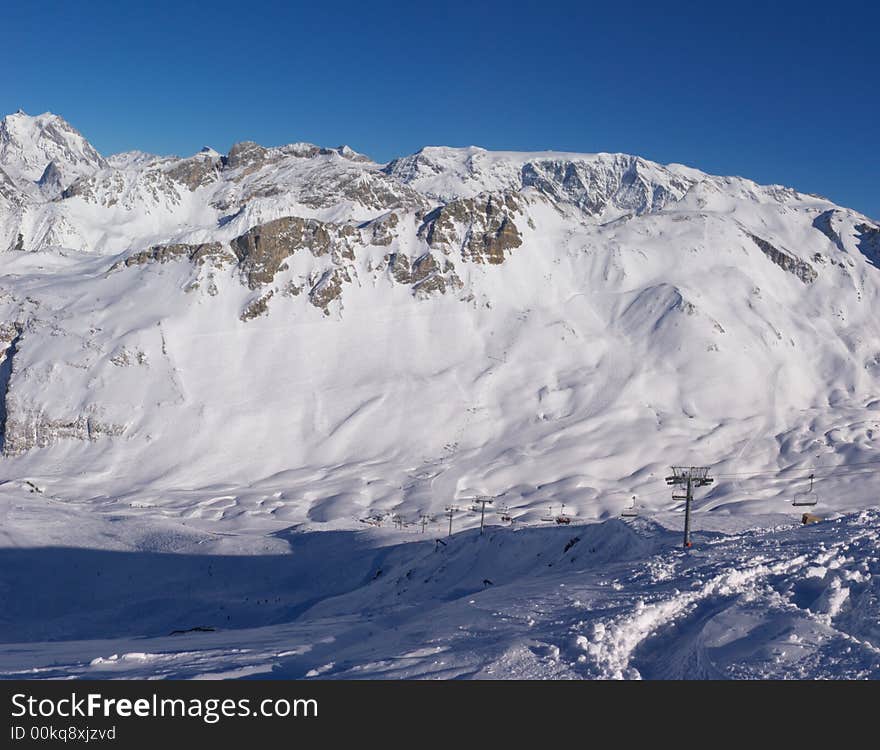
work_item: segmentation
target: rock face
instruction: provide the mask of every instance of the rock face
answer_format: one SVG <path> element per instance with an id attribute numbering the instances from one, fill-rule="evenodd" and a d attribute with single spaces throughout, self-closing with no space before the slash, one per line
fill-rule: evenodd
<path id="1" fill-rule="evenodd" d="M 562 160 L 543 160 L 526 163 L 522 168 L 522 185 L 536 188 L 555 202 L 568 203 L 591 215 L 598 215 L 609 206 L 639 215 L 660 210 L 671 203 L 678 201 L 687 193 L 693 182 L 638 158 L 624 155 L 608 155 L 608 159 L 589 162 Z"/>
<path id="2" fill-rule="evenodd" d="M 185 185 L 190 191 L 194 191 L 200 187 L 210 184 L 219 178 L 221 162 L 220 157 L 214 157 L 208 153 L 201 153 L 191 158 L 183 160 L 171 167 L 167 172 L 170 178 Z"/>
<path id="3" fill-rule="evenodd" d="M 234 144 L 225 158 L 224 163 L 225 167 L 231 170 L 240 170 L 240 176 L 244 176 L 258 169 L 265 161 L 267 157 L 268 150 L 256 143 L 249 141 L 245 141 Z"/>
<path id="4" fill-rule="evenodd" d="M 337 261 L 354 258 L 353 241 L 360 236 L 357 228 L 351 225 L 338 225 L 297 217 L 284 217 L 253 228 L 244 234 L 232 240 L 231 247 L 238 260 L 241 272 L 249 288 L 256 289 L 261 285 L 272 282 L 286 259 L 300 250 L 306 250 L 316 257 L 329 254 Z"/>
<path id="5" fill-rule="evenodd" d="M 351 278 L 346 268 L 337 267 L 331 270 L 324 271 L 314 282 L 309 292 L 308 297 L 311 304 L 322 310 L 325 315 L 330 316 L 330 304 L 341 298 L 343 283 L 351 282 Z"/>
<path id="6" fill-rule="evenodd" d="M 274 294 L 274 290 L 269 291 L 247 305 L 240 317 L 243 323 L 263 315 L 268 313 L 268 304 Z"/>
<path id="7" fill-rule="evenodd" d="M 405 254 L 397 253 L 386 255 L 376 270 L 386 271 L 396 283 L 411 286 L 416 297 L 424 298 L 436 292 L 442 294 L 447 292 L 460 290 L 463 286 L 461 278 L 456 274 L 454 265 L 450 259 L 442 256 L 438 258 L 428 251 L 412 261 Z"/>
<path id="8" fill-rule="evenodd" d="M 151 247 L 146 250 L 134 253 L 123 260 L 114 264 L 109 270 L 114 271 L 123 266 L 128 267 L 147 264 L 152 262 L 165 263 L 176 260 L 186 259 L 198 265 L 202 265 L 210 259 L 221 263 L 232 258 L 229 253 L 219 242 L 208 242 L 210 243 L 160 245 Z"/>
<path id="9" fill-rule="evenodd" d="M 110 436 L 121 436 L 125 431 L 124 425 L 108 424 L 91 415 L 81 414 L 69 419 L 53 419 L 40 412 L 34 411 L 26 407 L 20 407 L 13 401 L 7 406 L 8 414 L 3 431 L 3 456 L 16 456 L 35 448 L 47 447 L 61 440 L 95 441 L 101 437 Z"/>
<path id="10" fill-rule="evenodd" d="M 455 251 L 459 252 L 463 260 L 481 263 L 498 264 L 503 263 L 507 253 L 522 245 L 521 235 L 514 221 L 514 216 L 521 211 L 520 199 L 510 192 L 498 196 L 490 195 L 453 201 L 434 210 L 425 216 L 424 222 L 419 230 L 419 235 L 433 248 L 437 248 L 447 253 Z"/>
<path id="11" fill-rule="evenodd" d="M 792 273 L 805 284 L 811 284 L 817 279 L 817 271 L 807 262 L 796 258 L 776 248 L 772 244 L 765 240 L 752 234 L 748 234 L 751 239 L 771 261 L 787 272 Z"/>

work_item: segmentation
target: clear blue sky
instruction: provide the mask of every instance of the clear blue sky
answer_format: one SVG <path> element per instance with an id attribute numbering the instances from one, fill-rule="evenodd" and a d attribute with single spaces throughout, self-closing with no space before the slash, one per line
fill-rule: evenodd
<path id="1" fill-rule="evenodd" d="M 7 0 L 0 15 L 0 111 L 59 112 L 105 153 L 136 148 L 152 152 L 188 154 L 207 144 L 225 152 L 234 141 L 252 139 L 269 146 L 301 140 L 327 145 L 347 144 L 382 161 L 435 144 L 526 150 L 621 151 L 816 192 L 880 219 L 880 4 L 865 0 L 732 2 L 484 2 L 270 2 L 266 0 L 202 2 L 68 2 Z"/>

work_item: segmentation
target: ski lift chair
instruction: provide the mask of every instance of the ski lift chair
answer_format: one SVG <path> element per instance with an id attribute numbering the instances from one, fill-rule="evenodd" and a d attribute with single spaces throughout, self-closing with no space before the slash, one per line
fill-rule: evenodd
<path id="1" fill-rule="evenodd" d="M 637 496 L 633 495 L 632 500 L 632 505 L 625 507 L 621 513 L 621 517 L 627 518 L 636 517 L 638 514 L 636 501 L 636 497 Z"/>
<path id="2" fill-rule="evenodd" d="M 818 502 L 818 495 L 814 489 L 814 474 L 809 475 L 810 485 L 809 489 L 803 492 L 795 494 L 792 503 L 792 505 L 796 507 L 815 506 Z"/>

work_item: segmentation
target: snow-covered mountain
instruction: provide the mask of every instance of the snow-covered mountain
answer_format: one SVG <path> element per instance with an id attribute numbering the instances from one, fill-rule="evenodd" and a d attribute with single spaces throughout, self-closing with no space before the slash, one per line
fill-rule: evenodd
<path id="1" fill-rule="evenodd" d="M 9 115 L 0 120 L 0 162 L 5 172 L 25 189 L 35 182 L 47 197 L 55 197 L 65 187 L 80 177 L 90 174 L 99 168 L 106 166 L 106 162 L 82 135 L 62 118 L 50 113 L 32 117 L 20 110 L 16 113 Z"/>
<path id="2" fill-rule="evenodd" d="M 701 501 L 703 508 L 778 510 L 815 468 L 873 460 L 880 423 L 880 266 L 880 229 L 875 221 L 815 195 L 620 154 L 522 153 L 432 147 L 382 165 L 344 146 L 235 144 L 225 156 L 209 148 L 184 159 L 131 152 L 104 158 L 61 117 L 18 113 L 0 121 L 0 246 L 2 250 L 2 443 L 7 476 L 30 479 L 57 498 L 125 506 L 130 513 L 225 521 L 230 528 L 311 523 L 349 526 L 372 514 L 436 514 L 452 501 L 477 493 L 503 494 L 515 517 L 529 522 L 561 504 L 584 519 L 616 515 L 635 493 L 646 508 L 674 509 L 663 479 L 670 463 L 711 465 L 717 474 L 739 475 L 717 483 Z M 843 476 L 819 482 L 826 502 L 843 509 L 874 503 L 872 485 Z"/>

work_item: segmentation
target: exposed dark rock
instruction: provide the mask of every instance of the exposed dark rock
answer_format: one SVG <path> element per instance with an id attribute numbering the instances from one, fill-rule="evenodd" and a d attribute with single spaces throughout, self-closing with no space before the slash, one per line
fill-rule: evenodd
<path id="1" fill-rule="evenodd" d="M 316 307 L 321 308 L 325 315 L 330 315 L 329 304 L 341 298 L 343 282 L 350 282 L 351 279 L 346 269 L 342 267 L 337 267 L 333 269 L 325 271 L 313 285 L 309 293 L 309 301 Z"/>
<path id="2" fill-rule="evenodd" d="M 240 319 L 245 322 L 268 312 L 268 304 L 274 293 L 273 289 L 250 303 L 240 315 Z"/>
<path id="3" fill-rule="evenodd" d="M 109 270 L 113 271 L 123 266 L 141 265 L 152 262 L 165 263 L 172 261 L 185 259 L 202 266 L 208 259 L 220 262 L 227 261 L 231 259 L 229 254 L 218 241 L 199 244 L 177 244 L 153 246 L 146 250 L 135 253 L 114 264 Z"/>
<path id="4" fill-rule="evenodd" d="M 228 154 L 223 161 L 226 167 L 230 169 L 235 169 L 244 168 L 246 172 L 251 172 L 258 168 L 265 162 L 268 150 L 256 143 L 251 141 L 243 141 L 233 145 Z"/>
<path id="5" fill-rule="evenodd" d="M 254 289 L 263 284 L 271 282 L 285 260 L 300 249 L 307 249 L 316 257 L 331 253 L 335 259 L 354 259 L 353 240 L 360 235 L 357 229 L 350 225 L 335 225 L 298 217 L 284 217 L 253 228 L 230 243 L 250 289 Z"/>
<path id="6" fill-rule="evenodd" d="M 436 274 L 440 271 L 440 267 L 436 259 L 430 253 L 426 253 L 413 261 L 412 268 L 411 279 L 412 283 L 418 283 L 424 280 L 430 276 Z"/>
<path id="7" fill-rule="evenodd" d="M 220 160 L 206 155 L 198 155 L 191 158 L 182 160 L 167 171 L 167 175 L 174 180 L 183 184 L 191 191 L 195 191 L 199 187 L 209 184 L 219 178 Z"/>
<path id="8" fill-rule="evenodd" d="M 385 256 L 384 262 L 395 281 L 401 284 L 412 284 L 412 275 L 408 256 L 402 253 L 395 253 Z"/>
<path id="9" fill-rule="evenodd" d="M 513 218 L 514 214 L 521 212 L 520 199 L 516 194 L 506 192 L 499 194 L 491 194 L 453 201 L 428 213 L 419 229 L 419 236 L 423 237 L 431 247 L 438 247 L 448 252 L 453 248 L 461 252 L 463 259 L 482 263 L 499 264 L 503 262 L 507 252 L 522 245 L 522 238 Z"/>
<path id="10" fill-rule="evenodd" d="M 392 212 L 375 220 L 366 225 L 370 230 L 370 244 L 377 246 L 386 246 L 390 245 L 396 235 L 395 229 L 399 222 L 399 218 L 396 213 Z"/>
<path id="11" fill-rule="evenodd" d="M 807 262 L 794 257 L 778 249 L 767 241 L 748 232 L 748 235 L 752 240 L 770 260 L 784 270 L 797 276 L 803 283 L 808 284 L 812 283 L 817 277 L 817 271 Z"/>
<path id="12" fill-rule="evenodd" d="M 290 281 L 282 288 L 281 292 L 282 296 L 288 297 L 292 297 L 297 296 L 302 292 L 304 287 L 296 284 L 292 281 Z"/>

